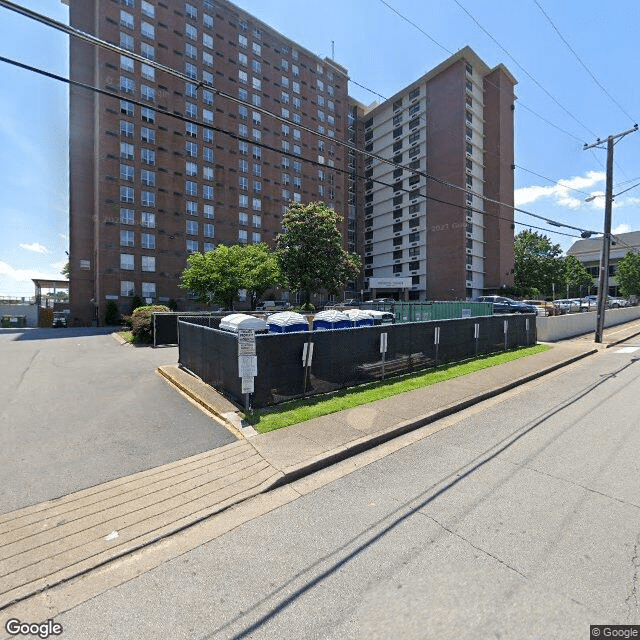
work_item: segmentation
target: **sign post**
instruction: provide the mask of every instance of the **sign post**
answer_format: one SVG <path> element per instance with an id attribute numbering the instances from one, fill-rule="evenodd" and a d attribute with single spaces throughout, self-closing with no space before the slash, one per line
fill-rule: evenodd
<path id="1" fill-rule="evenodd" d="M 380 351 L 382 355 L 382 381 L 385 377 L 385 366 L 386 356 L 388 341 L 388 333 L 380 333 Z"/>
<path id="2" fill-rule="evenodd" d="M 509 323 L 508 320 L 504 320 L 504 348 L 505 352 L 507 350 L 508 340 L 508 327 Z"/>
<path id="3" fill-rule="evenodd" d="M 435 365 L 437 368 L 438 364 L 438 356 L 440 337 L 440 327 L 438 326 L 436 327 L 435 328 L 434 336 L 435 354 Z"/>
<path id="4" fill-rule="evenodd" d="M 307 382 L 310 368 L 312 362 L 314 342 L 305 342 L 303 346 L 303 351 L 302 360 L 304 369 L 303 390 L 303 397 L 307 396 L 306 395 Z"/>
<path id="5" fill-rule="evenodd" d="M 254 392 L 254 378 L 257 374 L 257 363 L 255 333 L 255 329 L 238 329 L 238 368 L 239 376 L 242 380 L 242 392 L 245 397 L 245 410 L 250 412 L 250 394 Z"/>
<path id="6" fill-rule="evenodd" d="M 474 326 L 475 351 L 475 355 L 477 358 L 478 354 L 478 347 L 480 331 L 480 327 L 479 323 L 475 323 Z"/>

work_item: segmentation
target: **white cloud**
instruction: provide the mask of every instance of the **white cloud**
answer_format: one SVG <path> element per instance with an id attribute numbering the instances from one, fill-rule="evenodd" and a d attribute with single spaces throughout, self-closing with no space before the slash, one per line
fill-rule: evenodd
<path id="1" fill-rule="evenodd" d="M 606 174 L 603 172 L 589 171 L 585 176 L 576 176 L 566 179 L 559 180 L 559 184 L 544 186 L 533 186 L 516 189 L 514 193 L 514 197 L 516 206 L 521 206 L 533 203 L 543 198 L 552 198 L 558 206 L 564 207 L 572 209 L 576 209 L 583 205 L 585 199 L 577 196 L 576 192 L 573 189 L 583 190 L 601 183 L 605 180 Z"/>
<path id="2" fill-rule="evenodd" d="M 32 279 L 37 278 L 44 279 L 59 280 L 63 279 L 59 272 L 54 271 L 53 269 L 48 272 L 32 269 L 16 269 L 6 262 L 0 261 L 0 295 L 33 295 L 34 289 L 34 285 Z"/>
<path id="3" fill-rule="evenodd" d="M 28 244 L 22 243 L 18 245 L 19 247 L 29 251 L 32 251 L 38 253 L 47 254 L 51 252 L 43 245 L 39 243 L 35 242 L 34 243 Z"/>
<path id="4" fill-rule="evenodd" d="M 614 235 L 619 234 L 627 233 L 631 231 L 631 229 L 629 225 L 625 223 L 622 223 L 612 229 L 612 232 Z"/>

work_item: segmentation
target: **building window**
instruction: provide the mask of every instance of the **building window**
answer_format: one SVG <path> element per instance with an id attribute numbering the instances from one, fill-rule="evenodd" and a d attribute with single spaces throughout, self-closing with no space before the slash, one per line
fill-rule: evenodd
<path id="1" fill-rule="evenodd" d="M 134 254 L 120 254 L 120 270 L 134 270 Z"/>
<path id="2" fill-rule="evenodd" d="M 143 163 L 150 165 L 155 165 L 155 151 L 147 148 L 141 148 L 141 159 Z"/>
<path id="3" fill-rule="evenodd" d="M 120 123 L 120 135 L 129 138 L 133 138 L 134 134 L 134 127 L 133 123 L 121 120 Z"/>
<path id="4" fill-rule="evenodd" d="M 134 224 L 134 210 L 127 208 L 120 208 L 120 224 Z"/>
<path id="5" fill-rule="evenodd" d="M 122 10 L 120 12 L 120 25 L 127 28 L 132 29 L 134 28 L 134 20 L 133 15 L 126 11 Z"/>
<path id="6" fill-rule="evenodd" d="M 134 232 L 129 230 L 120 230 L 120 245 L 122 246 L 131 247 L 135 246 L 134 243 Z"/>
<path id="7" fill-rule="evenodd" d="M 244 244 L 248 243 L 248 235 L 247 230 L 241 229 L 239 229 L 238 234 L 238 239 L 239 243 Z"/>
<path id="8" fill-rule="evenodd" d="M 204 13 L 203 14 L 203 23 L 205 27 L 209 28 L 213 28 L 214 24 L 214 20 L 212 16 L 208 14 Z"/>
<path id="9" fill-rule="evenodd" d="M 120 145 L 120 159 L 134 160 L 134 147 L 131 143 L 121 142 Z"/>
<path id="10" fill-rule="evenodd" d="M 141 233 L 141 247 L 147 249 L 155 249 L 156 245 L 155 240 L 155 235 L 148 233 Z"/>
<path id="11" fill-rule="evenodd" d="M 125 115 L 129 116 L 133 116 L 134 114 L 134 108 L 135 110 L 133 103 L 124 100 L 120 100 L 120 112 Z"/>
<path id="12" fill-rule="evenodd" d="M 148 59 L 153 60 L 155 59 L 155 51 L 154 46 L 144 42 L 142 42 L 140 46 L 140 52 L 142 56 Z"/>
<path id="13" fill-rule="evenodd" d="M 187 23 L 185 26 L 185 36 L 193 40 L 198 40 L 197 29 L 192 25 Z"/>
<path id="14" fill-rule="evenodd" d="M 143 121 L 152 124 L 155 122 L 155 111 L 147 107 L 141 107 L 141 117 Z"/>
<path id="15" fill-rule="evenodd" d="M 209 34 L 205 33 L 203 33 L 202 38 L 203 45 L 208 48 L 213 49 L 214 43 L 213 37 Z"/>
<path id="16" fill-rule="evenodd" d="M 207 204 L 206 203 L 203 207 L 203 214 L 205 218 L 213 219 L 215 210 L 213 205 Z"/>
<path id="17" fill-rule="evenodd" d="M 141 181 L 143 185 L 150 187 L 155 187 L 155 172 L 143 169 L 141 171 Z"/>
<path id="18" fill-rule="evenodd" d="M 120 186 L 120 201 L 126 203 L 134 203 L 134 190 L 132 187 Z"/>
<path id="19" fill-rule="evenodd" d="M 188 17 L 194 20 L 197 20 L 197 9 L 193 5 L 189 3 L 185 3 L 185 12 L 187 16 Z"/>
<path id="20" fill-rule="evenodd" d="M 186 141 L 185 144 L 185 152 L 188 157 L 197 157 L 198 153 L 198 144 L 190 141 Z"/>
<path id="21" fill-rule="evenodd" d="M 186 233 L 189 235 L 198 235 L 198 221 L 188 220 L 186 222 Z"/>
<path id="22" fill-rule="evenodd" d="M 155 100 L 155 89 L 146 85 L 142 84 L 140 88 L 141 96 L 144 99 L 151 102 Z"/>
<path id="23" fill-rule="evenodd" d="M 214 251 L 215 247 L 214 243 L 208 242 L 204 242 L 204 251 L 205 253 L 209 252 Z"/>
<path id="24" fill-rule="evenodd" d="M 214 162 L 214 154 L 213 149 L 208 147 L 204 147 L 203 150 L 203 159 L 207 162 Z"/>
<path id="25" fill-rule="evenodd" d="M 238 41 L 239 45 L 243 48 L 247 48 L 248 46 L 248 40 L 246 36 L 242 34 L 238 34 Z"/>
<path id="26" fill-rule="evenodd" d="M 141 214 L 141 226 L 147 228 L 155 228 L 155 214 L 151 212 L 147 212 L 143 211 Z"/>
<path id="27" fill-rule="evenodd" d="M 145 0 L 141 0 L 141 11 L 143 15 L 154 20 L 155 16 L 155 6 Z"/>
<path id="28" fill-rule="evenodd" d="M 204 237 L 211 238 L 215 237 L 215 233 L 214 226 L 212 223 L 206 223 L 204 224 L 203 225 L 203 233 Z"/>
<path id="29" fill-rule="evenodd" d="M 189 180 L 188 180 L 186 181 L 185 182 L 185 191 L 186 195 L 191 196 L 197 196 L 198 190 L 197 185 L 198 187 L 197 183 Z"/>
<path id="30" fill-rule="evenodd" d="M 121 32 L 120 33 L 120 47 L 125 50 L 134 51 L 134 39 L 131 35 Z"/>
<path id="31" fill-rule="evenodd" d="M 143 282 L 141 283 L 142 293 L 142 299 L 154 299 L 156 296 L 156 283 Z"/>
<path id="32" fill-rule="evenodd" d="M 261 233 L 259 232 L 255 232 L 255 230 L 252 234 L 252 241 L 255 245 L 256 244 L 261 242 Z"/>
<path id="33" fill-rule="evenodd" d="M 189 215 L 197 216 L 198 214 L 198 203 L 195 201 L 187 201 L 186 204 L 186 213 Z"/>
<path id="34" fill-rule="evenodd" d="M 155 39 L 155 29 L 153 25 L 145 21 L 141 22 L 141 34 L 145 37 L 151 39 Z"/>
<path id="35" fill-rule="evenodd" d="M 141 204 L 144 206 L 151 207 L 155 206 L 155 193 L 148 191 L 141 191 Z"/>
<path id="36" fill-rule="evenodd" d="M 188 253 L 194 253 L 199 251 L 199 244 L 197 240 L 186 240 L 186 249 Z"/>
<path id="37" fill-rule="evenodd" d="M 141 127 L 141 141 L 148 143 L 155 143 L 155 131 L 147 127 Z"/>
<path id="38" fill-rule="evenodd" d="M 125 297 L 134 297 L 134 283 L 131 281 L 121 281 L 120 296 Z"/>
<path id="39" fill-rule="evenodd" d="M 132 182 L 134 179 L 134 167 L 129 165 L 124 164 L 120 164 L 120 179 L 123 180 Z"/>
<path id="40" fill-rule="evenodd" d="M 156 259 L 152 256 L 146 256 L 142 255 L 141 258 L 141 270 L 144 272 L 155 272 L 155 263 Z"/>

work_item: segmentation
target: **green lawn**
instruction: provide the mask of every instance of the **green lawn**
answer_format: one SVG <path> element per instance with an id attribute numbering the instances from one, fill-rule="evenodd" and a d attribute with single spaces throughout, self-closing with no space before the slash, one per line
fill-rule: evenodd
<path id="1" fill-rule="evenodd" d="M 503 353 L 480 357 L 463 363 L 444 365 L 436 369 L 363 385 L 349 389 L 306 399 L 300 399 L 280 404 L 275 407 L 257 410 L 245 417 L 260 433 L 264 433 L 350 408 L 358 406 L 461 376 L 523 357 L 546 351 L 553 347 L 547 345 L 537 345 L 533 347 L 521 348 Z"/>

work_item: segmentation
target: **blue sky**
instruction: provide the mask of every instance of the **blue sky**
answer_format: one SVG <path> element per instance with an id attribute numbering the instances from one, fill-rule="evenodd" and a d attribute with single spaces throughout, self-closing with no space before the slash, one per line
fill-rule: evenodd
<path id="1" fill-rule="evenodd" d="M 341 0 L 238 0 L 237 4 L 318 55 L 330 55 L 333 40 L 336 61 L 348 68 L 352 80 L 388 97 L 448 57 L 450 53 L 469 44 L 491 67 L 503 62 L 518 80 L 516 113 L 516 203 L 526 210 L 582 228 L 602 229 L 604 197 L 586 204 L 587 194 L 604 194 L 605 150 L 583 151 L 582 145 L 627 129 L 640 120 L 640 84 L 636 79 L 640 4 L 635 0 L 618 0 L 609 4 L 594 0 L 523 0 L 508 3 L 491 0 Z M 59 277 L 68 249 L 68 107 L 67 86 L 0 62 L 0 185 L 1 200 L 0 253 L 0 295 L 33 295 L 32 277 Z M 0 7 L 0 55 L 68 76 L 68 40 L 64 35 Z M 640 131 L 623 139 L 615 148 L 614 194 L 640 181 Z M 612 225 L 616 232 L 639 230 L 640 186 L 616 198 Z M 58 0 L 23 0 L 24 6 L 67 23 L 69 10 Z M 350 94 L 367 105 L 377 97 L 351 83 Z M 537 4 L 541 6 L 586 67 L 587 71 L 557 34 Z M 575 239 L 549 231 L 548 235 L 566 250 Z M 548 226 L 522 214 L 516 214 L 516 220 L 529 225 Z M 397 15 L 387 4 L 413 22 L 420 30 Z M 590 72 L 604 88 L 598 87 Z"/>

